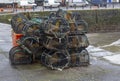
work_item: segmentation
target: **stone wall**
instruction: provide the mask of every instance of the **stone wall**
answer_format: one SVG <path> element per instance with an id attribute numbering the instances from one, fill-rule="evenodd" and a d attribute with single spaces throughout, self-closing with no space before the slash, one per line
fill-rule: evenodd
<path id="1" fill-rule="evenodd" d="M 89 26 L 89 30 L 87 31 L 95 33 L 93 32 L 119 32 L 120 30 L 120 9 L 110 9 L 108 10 L 82 10 L 78 11 L 81 15 L 82 19 L 83 19 L 87 22 Z M 0 15 L 0 22 L 6 23 L 10 23 L 10 21 L 7 21 L 11 19 L 11 14 L 9 15 Z M 33 17 L 38 16 L 46 16 L 51 12 L 31 12 L 31 16 Z"/>
<path id="2" fill-rule="evenodd" d="M 89 26 L 89 32 L 107 32 L 120 31 L 120 9 L 113 9 L 115 10 L 109 9 L 111 10 L 95 10 L 89 11 L 91 10 L 87 11 L 79 11 L 81 15 L 82 18 L 88 22 Z"/>

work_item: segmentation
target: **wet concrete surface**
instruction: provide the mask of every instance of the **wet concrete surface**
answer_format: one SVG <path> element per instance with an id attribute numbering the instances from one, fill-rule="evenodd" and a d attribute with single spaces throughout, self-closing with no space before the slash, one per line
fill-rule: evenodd
<path id="1" fill-rule="evenodd" d="M 10 25 L 2 24 L 0 24 L 0 81 L 120 81 L 120 65 L 113 64 L 101 57 L 103 57 L 108 55 L 112 55 L 110 54 L 106 54 L 104 53 L 120 54 L 120 49 L 111 46 L 110 45 L 108 50 L 108 47 L 103 47 L 106 45 L 108 45 L 119 39 L 120 39 L 120 32 L 108 33 L 97 33 L 87 34 L 88 37 L 90 42 L 90 47 L 87 48 L 90 54 L 90 62 L 91 64 L 87 67 L 73 67 L 65 69 L 61 71 L 55 70 L 50 70 L 50 69 L 43 66 L 38 62 L 39 63 L 35 63 L 26 65 L 18 65 L 14 66 L 10 65 L 9 59 L 9 55 L 8 53 L 11 47 L 12 47 L 11 40 L 11 30 Z M 93 49 L 98 49 L 96 48 L 100 48 L 101 49 L 96 51 Z M 102 54 L 103 55 L 99 55 L 101 52 Z M 102 52 L 100 51 L 102 48 Z M 95 54 L 99 54 L 97 55 L 93 55 Z M 119 45 L 118 47 L 120 48 Z M 114 48 L 116 49 L 113 49 Z"/>

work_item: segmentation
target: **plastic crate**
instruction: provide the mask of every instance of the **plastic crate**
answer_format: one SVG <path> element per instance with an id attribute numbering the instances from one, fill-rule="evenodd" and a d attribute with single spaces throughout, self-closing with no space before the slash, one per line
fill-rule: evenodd
<path id="1" fill-rule="evenodd" d="M 20 34 L 16 34 L 16 33 L 12 31 L 12 42 L 13 46 L 18 46 L 19 44 L 18 45 L 17 40 L 18 40 L 24 35 Z"/>

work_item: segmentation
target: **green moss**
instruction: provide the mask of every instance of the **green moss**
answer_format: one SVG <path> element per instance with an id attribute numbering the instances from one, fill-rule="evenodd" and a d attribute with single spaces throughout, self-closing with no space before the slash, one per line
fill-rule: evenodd
<path id="1" fill-rule="evenodd" d="M 9 25 L 10 21 L 10 20 L 12 16 L 12 14 L 8 15 L 0 15 L 0 22 L 3 23 L 8 23 Z"/>

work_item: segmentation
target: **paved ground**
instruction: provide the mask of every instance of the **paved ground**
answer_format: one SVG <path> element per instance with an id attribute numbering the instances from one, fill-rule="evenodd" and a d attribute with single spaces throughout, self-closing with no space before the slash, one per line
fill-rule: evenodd
<path id="1" fill-rule="evenodd" d="M 8 55 L 8 53 L 11 47 L 12 47 L 11 40 L 11 30 L 10 25 L 2 24 L 0 24 L 0 81 L 120 81 L 120 65 L 115 63 L 113 63 L 103 58 L 107 56 L 112 56 L 114 52 L 114 55 L 120 54 L 120 47 L 110 46 L 110 44 L 111 44 L 119 39 L 120 39 L 120 32 L 108 33 L 99 33 L 87 34 L 88 37 L 91 44 L 88 48 L 87 48 L 90 54 L 90 58 L 91 65 L 87 67 L 75 67 L 62 70 L 64 71 L 51 70 L 43 66 L 39 63 L 35 63 L 30 65 L 25 65 L 11 66 L 9 62 Z M 108 45 L 109 45 L 109 47 L 105 46 Z"/>

